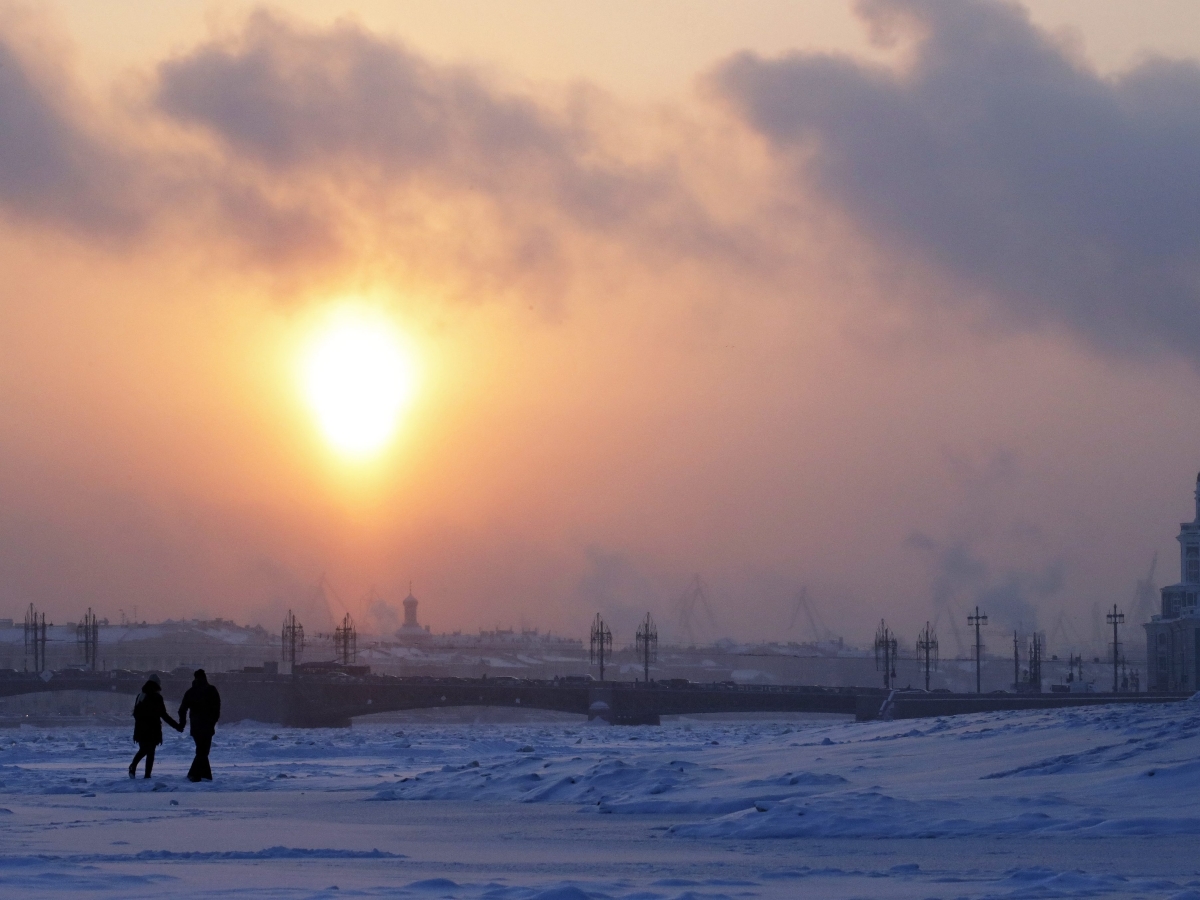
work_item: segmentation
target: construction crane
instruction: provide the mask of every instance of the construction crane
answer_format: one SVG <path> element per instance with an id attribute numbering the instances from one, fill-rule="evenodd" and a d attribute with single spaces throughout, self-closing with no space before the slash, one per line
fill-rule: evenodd
<path id="1" fill-rule="evenodd" d="M 835 639 L 832 632 L 824 623 L 808 594 L 807 586 L 803 586 L 792 602 L 789 621 L 786 631 L 791 632 L 794 628 L 801 612 L 805 615 L 812 640 L 816 643 Z"/>
<path id="2" fill-rule="evenodd" d="M 957 658 L 962 659 L 968 657 L 969 651 L 960 631 L 954 611 L 950 609 L 948 604 L 939 607 L 935 615 L 933 626 L 935 631 L 941 623 L 941 616 L 943 611 L 949 610 L 950 614 L 948 617 L 952 635 L 955 641 L 957 650 Z"/>
<path id="3" fill-rule="evenodd" d="M 334 606 L 329 602 L 331 597 L 343 613 L 349 614 L 350 610 L 339 594 L 334 588 L 324 572 L 322 572 L 313 590 L 311 603 L 312 607 L 311 612 L 315 613 L 318 608 L 324 611 L 331 625 L 337 622 Z"/>
<path id="4" fill-rule="evenodd" d="M 700 575 L 695 574 L 686 589 L 676 601 L 674 607 L 681 634 L 689 644 L 696 644 L 696 624 L 707 625 L 713 632 L 717 632 L 717 625 L 707 587 Z M 704 622 L 696 622 L 701 617 Z"/>

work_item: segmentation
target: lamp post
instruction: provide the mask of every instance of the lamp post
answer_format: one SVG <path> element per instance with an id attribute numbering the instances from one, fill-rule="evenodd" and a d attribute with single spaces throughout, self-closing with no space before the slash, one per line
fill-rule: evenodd
<path id="1" fill-rule="evenodd" d="M 974 625 L 976 636 L 976 658 L 977 680 L 977 693 L 981 693 L 981 651 L 982 647 L 981 638 L 981 625 L 986 625 L 988 620 L 986 614 L 981 614 L 977 605 L 975 613 L 968 616 L 969 624 Z"/>
<path id="2" fill-rule="evenodd" d="M 1112 625 L 1114 637 L 1113 642 L 1113 692 L 1117 693 L 1119 689 L 1118 673 L 1119 659 L 1118 625 L 1124 622 L 1125 618 L 1124 614 L 1119 612 L 1116 604 L 1114 604 L 1113 611 L 1106 616 L 1106 621 Z"/>

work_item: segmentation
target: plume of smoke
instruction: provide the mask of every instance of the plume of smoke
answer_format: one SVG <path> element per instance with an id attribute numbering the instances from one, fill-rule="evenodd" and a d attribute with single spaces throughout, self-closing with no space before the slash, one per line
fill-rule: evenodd
<path id="1" fill-rule="evenodd" d="M 801 195 L 812 185 L 840 206 L 884 249 L 929 261 L 959 281 L 948 302 L 986 302 L 991 311 L 1018 327 L 1063 327 L 1098 349 L 1123 353 L 1154 353 L 1166 348 L 1200 366 L 1200 350 L 1192 337 L 1200 328 L 1200 216 L 1200 180 L 1194 177 L 1194 149 L 1200 141 L 1200 66 L 1154 58 L 1117 78 L 1102 78 L 1051 36 L 1037 29 L 1020 6 L 987 0 L 873 0 L 858 7 L 875 36 L 912 42 L 911 63 L 893 71 L 839 57 L 794 53 L 772 61 L 744 53 L 719 66 L 711 80 L 743 121 L 763 135 L 793 170 L 793 190 Z"/>

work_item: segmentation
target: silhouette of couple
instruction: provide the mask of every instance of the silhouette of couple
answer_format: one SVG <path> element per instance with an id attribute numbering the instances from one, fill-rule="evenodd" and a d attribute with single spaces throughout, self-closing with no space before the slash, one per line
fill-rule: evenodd
<path id="1" fill-rule="evenodd" d="M 194 674 L 192 686 L 185 692 L 179 711 L 179 721 L 174 720 L 168 713 L 162 696 L 159 675 L 151 673 L 136 700 L 133 711 L 135 725 L 133 739 L 140 746 L 128 769 L 130 778 L 135 778 L 138 762 L 145 758 L 144 778 L 151 777 L 157 746 L 163 743 L 161 722 L 166 722 L 182 734 L 187 722 L 187 716 L 191 712 L 191 734 L 196 746 L 195 756 L 187 776 L 189 781 L 212 780 L 212 774 L 208 758 L 216 724 L 220 716 L 220 697 L 216 688 L 208 683 L 205 671 L 199 668 Z"/>

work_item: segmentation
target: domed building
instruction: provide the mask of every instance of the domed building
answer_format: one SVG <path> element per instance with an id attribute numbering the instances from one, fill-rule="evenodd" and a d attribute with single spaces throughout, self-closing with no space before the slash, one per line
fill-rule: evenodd
<path id="1" fill-rule="evenodd" d="M 417 613 L 418 601 L 412 593 L 412 588 L 410 583 L 410 590 L 403 602 L 404 612 L 404 624 L 396 631 L 396 637 L 405 642 L 416 642 L 428 640 L 431 636 L 428 626 L 423 627 L 418 623 Z"/>

